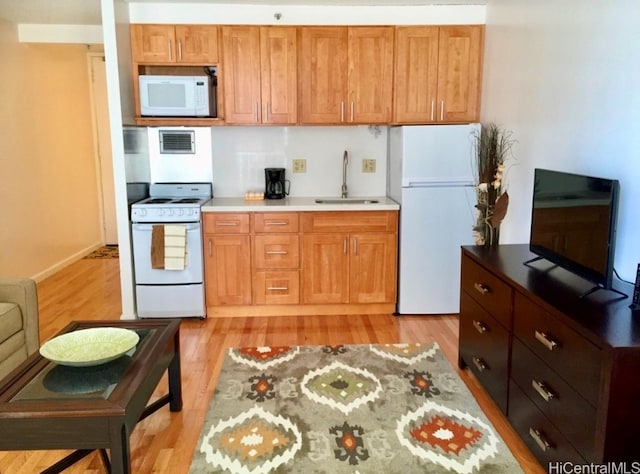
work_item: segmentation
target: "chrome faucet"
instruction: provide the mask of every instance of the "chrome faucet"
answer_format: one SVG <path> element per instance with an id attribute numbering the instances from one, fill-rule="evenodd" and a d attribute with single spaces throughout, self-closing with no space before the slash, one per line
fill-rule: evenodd
<path id="1" fill-rule="evenodd" d="M 347 198 L 348 194 L 348 190 L 346 181 L 347 179 L 348 152 L 345 149 L 343 156 L 343 175 L 341 191 L 341 197 L 343 198 Z"/>

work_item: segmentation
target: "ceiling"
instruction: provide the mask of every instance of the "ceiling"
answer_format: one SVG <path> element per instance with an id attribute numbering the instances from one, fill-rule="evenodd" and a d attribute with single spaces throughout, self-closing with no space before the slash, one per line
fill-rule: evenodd
<path id="1" fill-rule="evenodd" d="M 101 25 L 100 0 L 0 0 L 0 18 L 13 23 L 41 24 Z M 276 5 L 320 5 L 363 6 L 392 5 L 486 5 L 488 0 L 327 0 L 123 0 L 129 3 L 190 3 Z"/>

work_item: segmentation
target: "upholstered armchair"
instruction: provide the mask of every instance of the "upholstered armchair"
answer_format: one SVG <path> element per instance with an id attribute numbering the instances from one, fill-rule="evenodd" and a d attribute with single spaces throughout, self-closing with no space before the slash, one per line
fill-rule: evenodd
<path id="1" fill-rule="evenodd" d="M 38 306 L 36 286 L 34 281 L 30 279 L 0 279 L 0 380 L 4 377 L 39 348 Z"/>

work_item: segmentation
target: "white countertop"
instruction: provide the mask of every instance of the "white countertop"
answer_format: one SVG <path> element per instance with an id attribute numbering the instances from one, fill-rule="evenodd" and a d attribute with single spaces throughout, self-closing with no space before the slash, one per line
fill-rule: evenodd
<path id="1" fill-rule="evenodd" d="M 275 212 L 298 211 L 381 211 L 399 210 L 399 204 L 386 196 L 368 196 L 364 197 L 352 196 L 346 199 L 344 203 L 335 204 L 315 203 L 316 199 L 324 199 L 339 200 L 339 197 L 288 197 L 284 199 L 274 200 L 267 199 L 254 201 L 245 199 L 241 197 L 235 198 L 214 198 L 203 204 L 201 208 L 202 212 Z M 376 203 L 353 203 L 349 200 L 360 199 L 371 201 L 379 201 Z"/>

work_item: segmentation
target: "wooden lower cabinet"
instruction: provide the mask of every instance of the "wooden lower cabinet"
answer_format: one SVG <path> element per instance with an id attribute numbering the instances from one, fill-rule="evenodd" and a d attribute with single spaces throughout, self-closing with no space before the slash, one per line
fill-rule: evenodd
<path id="1" fill-rule="evenodd" d="M 394 312 L 396 301 L 397 260 L 397 211 L 356 211 L 323 212 L 304 212 L 205 213 L 204 221 L 205 263 L 205 284 L 209 316 L 231 316 L 249 311 L 255 315 L 312 314 L 386 313 Z"/>
<path id="2" fill-rule="evenodd" d="M 250 239 L 249 235 L 206 235 L 205 240 L 205 284 L 207 305 L 244 305 L 251 304 L 251 274 Z"/>
<path id="3" fill-rule="evenodd" d="M 640 438 L 640 319 L 628 308 L 628 300 L 604 289 L 583 298 L 591 284 L 560 268 L 542 271 L 522 264 L 534 256 L 527 245 L 501 245 L 496 248 L 464 247 L 462 251 L 461 304 L 459 346 L 459 367 L 469 368 L 484 388 L 505 413 L 512 426 L 542 465 L 546 467 L 552 462 L 569 462 L 580 464 L 637 461 Z M 619 282 L 617 289 L 632 294 L 633 286 Z"/>

